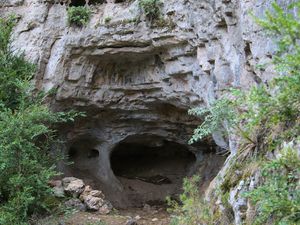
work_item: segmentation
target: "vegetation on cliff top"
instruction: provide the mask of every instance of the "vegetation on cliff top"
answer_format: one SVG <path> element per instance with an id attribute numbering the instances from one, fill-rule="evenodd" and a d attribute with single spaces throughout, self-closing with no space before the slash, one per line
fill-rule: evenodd
<path id="1" fill-rule="evenodd" d="M 161 14 L 160 7 L 160 6 L 162 2 L 159 0 L 139 0 L 139 5 L 142 9 L 146 16 L 150 21 L 152 21 L 159 18 L 160 14 Z"/>
<path id="2" fill-rule="evenodd" d="M 70 6 L 72 7 L 68 7 L 67 14 L 68 12 L 68 21 L 70 25 L 74 25 L 80 27 L 87 25 L 90 19 L 91 15 L 91 11 L 88 7 L 84 6 Z"/>

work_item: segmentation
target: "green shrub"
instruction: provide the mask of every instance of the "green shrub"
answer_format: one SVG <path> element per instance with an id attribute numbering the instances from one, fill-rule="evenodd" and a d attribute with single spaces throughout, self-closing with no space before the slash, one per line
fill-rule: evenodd
<path id="1" fill-rule="evenodd" d="M 264 180 L 263 184 L 257 187 L 257 188 L 246 194 L 256 205 L 258 212 L 258 216 L 256 216 L 255 224 L 266 224 L 266 222 L 270 222 L 273 224 L 300 224 L 300 190 L 297 184 L 300 180 L 300 159 L 296 149 L 288 146 L 281 150 L 281 156 L 277 159 L 270 161 L 264 166 L 262 174 Z"/>
<path id="2" fill-rule="evenodd" d="M 105 16 L 104 21 L 105 23 L 109 23 L 112 19 L 112 17 L 108 17 L 110 16 L 106 17 Z"/>
<path id="3" fill-rule="evenodd" d="M 207 202 L 203 200 L 199 192 L 200 181 L 200 177 L 195 175 L 194 177 L 184 179 L 183 188 L 184 192 L 180 196 L 180 205 L 174 200 L 167 198 L 167 201 L 170 208 L 168 210 L 169 212 L 175 214 L 171 222 L 172 225 L 184 225 L 191 224 L 189 225 L 208 224 L 212 224 L 213 220 L 216 219 L 216 215 L 213 215 L 212 211 Z"/>
<path id="4" fill-rule="evenodd" d="M 139 5 L 142 9 L 146 16 L 146 17 L 152 21 L 159 18 L 161 12 L 160 9 L 161 1 L 159 0 L 139 0 Z"/>
<path id="5" fill-rule="evenodd" d="M 47 184 L 49 179 L 57 173 L 54 166 L 58 159 L 58 156 L 52 156 L 49 152 L 50 145 L 55 142 L 55 131 L 48 127 L 52 124 L 59 122 L 64 122 L 71 118 L 69 113 L 52 113 L 43 103 L 43 94 L 32 94 L 33 86 L 30 80 L 33 76 L 34 72 L 34 66 L 26 61 L 22 55 L 16 55 L 11 52 L 9 46 L 10 33 L 14 25 L 14 19 L 0 19 L 0 38 L 2 41 L 0 47 L 0 156 L 0 224 L 28 224 L 28 219 L 31 215 L 47 211 L 48 207 L 45 200 L 52 194 L 50 188 Z"/>
<path id="6" fill-rule="evenodd" d="M 224 121 L 226 120 L 231 125 L 235 123 L 236 118 L 234 115 L 233 107 L 232 105 L 232 101 L 226 98 L 223 98 L 219 100 L 212 103 L 211 107 L 196 108 L 192 109 L 187 112 L 191 115 L 194 115 L 200 117 L 204 117 L 204 122 L 194 130 L 194 134 L 190 140 L 190 144 L 194 144 L 193 143 L 206 137 L 216 131 L 223 131 L 224 136 L 227 136 L 226 130 L 224 126 Z"/>
<path id="7" fill-rule="evenodd" d="M 67 13 L 68 11 L 68 21 L 70 25 L 82 26 L 87 25 L 88 21 L 89 22 L 91 15 L 91 11 L 88 7 L 82 6 L 77 6 L 79 7 L 71 6 L 73 7 L 69 7 Z"/>

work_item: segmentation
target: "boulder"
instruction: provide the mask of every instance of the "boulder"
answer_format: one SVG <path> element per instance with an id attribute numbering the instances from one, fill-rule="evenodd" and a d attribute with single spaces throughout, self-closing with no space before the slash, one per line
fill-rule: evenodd
<path id="1" fill-rule="evenodd" d="M 63 179 L 62 182 L 64 190 L 67 194 L 77 198 L 84 190 L 85 185 L 83 181 L 80 179 L 72 177 L 67 177 Z"/>
<path id="2" fill-rule="evenodd" d="M 87 208 L 87 209 L 95 211 L 99 210 L 102 205 L 103 207 L 104 201 L 102 198 L 96 197 L 89 195 L 88 195 L 84 198 L 84 202 Z"/>
<path id="3" fill-rule="evenodd" d="M 110 211 L 112 207 L 110 207 L 110 203 L 104 204 L 107 202 L 105 201 L 104 200 L 105 196 L 104 195 L 101 191 L 97 190 L 93 190 L 89 185 L 87 185 L 82 193 L 79 198 L 82 202 L 84 202 L 87 207 L 87 209 L 95 211 L 97 211 L 99 210 L 101 214 L 108 214 Z"/>

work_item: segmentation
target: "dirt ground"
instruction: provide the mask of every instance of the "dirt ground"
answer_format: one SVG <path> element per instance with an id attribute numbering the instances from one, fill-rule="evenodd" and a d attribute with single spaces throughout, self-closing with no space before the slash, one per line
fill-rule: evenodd
<path id="1" fill-rule="evenodd" d="M 75 212 L 59 217 L 52 218 L 52 217 L 45 218 L 40 221 L 33 223 L 39 225 L 137 225 L 132 223 L 129 223 L 129 221 L 136 221 L 137 224 L 138 225 L 170 225 L 170 216 L 165 208 L 157 207 L 146 207 L 144 208 L 132 208 L 124 210 L 113 210 L 110 214 L 106 215 L 101 215 L 96 212 Z"/>
<path id="2" fill-rule="evenodd" d="M 165 210 L 166 209 L 162 209 L 154 210 L 133 209 L 118 211 L 114 212 L 109 215 L 101 215 L 94 213 L 80 212 L 76 213 L 67 220 L 65 224 L 68 225 L 126 225 L 128 221 L 132 219 L 136 220 L 138 225 L 168 225 L 170 222 L 170 216 Z"/>

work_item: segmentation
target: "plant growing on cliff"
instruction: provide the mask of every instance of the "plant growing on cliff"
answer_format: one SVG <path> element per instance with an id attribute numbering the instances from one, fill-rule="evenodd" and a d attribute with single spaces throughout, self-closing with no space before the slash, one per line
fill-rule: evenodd
<path id="1" fill-rule="evenodd" d="M 200 195 L 199 188 L 200 183 L 201 179 L 199 176 L 195 175 L 190 178 L 185 178 L 183 184 L 183 192 L 180 196 L 181 206 L 174 200 L 167 198 L 167 200 L 169 207 L 168 211 L 174 215 L 170 225 L 184 225 L 188 224 L 192 225 L 205 224 L 213 224 L 214 219 L 216 219 L 216 215 L 213 214 L 207 202 L 203 200 L 202 196 Z"/>
<path id="2" fill-rule="evenodd" d="M 160 0 L 139 0 L 139 5 L 142 9 L 146 16 L 150 21 L 152 21 L 159 18 L 161 11 L 160 13 L 160 8 L 161 4 L 162 4 Z"/>
<path id="3" fill-rule="evenodd" d="M 259 155 L 256 159 L 261 158 L 263 168 L 263 182 L 259 184 L 256 190 L 249 192 L 247 196 L 250 198 L 257 208 L 257 224 L 263 224 L 267 222 L 274 224 L 298 224 L 300 219 L 299 170 L 299 159 L 295 152 L 295 149 L 286 148 L 282 149 L 283 143 L 299 139 L 300 133 L 300 21 L 300 1 L 298 0 L 290 5 L 286 11 L 274 3 L 272 12 L 267 12 L 264 19 L 257 19 L 257 21 L 275 40 L 277 44 L 277 50 L 273 57 L 273 64 L 279 76 L 266 83 L 257 84 L 248 91 L 234 91 L 233 98 L 221 99 L 213 103 L 209 108 L 203 109 L 196 109 L 189 111 L 193 114 L 201 117 L 204 121 L 197 129 L 190 142 L 199 140 L 223 128 L 224 122 L 227 126 L 227 131 L 239 135 L 244 142 L 239 151 L 237 156 L 240 160 Z M 269 162 L 265 156 L 267 151 L 273 151 L 275 150 L 283 156 L 280 159 Z M 226 185 L 225 191 L 228 192 L 235 184 L 231 186 Z M 225 107 L 225 112 L 221 109 L 217 106 Z M 249 176 L 259 169 L 254 169 Z M 247 169 L 247 164 L 242 167 Z M 234 167 L 235 163 L 229 167 Z M 246 171 L 241 171 L 242 175 Z M 225 101 L 228 105 L 224 104 Z"/>
<path id="4" fill-rule="evenodd" d="M 63 113 L 52 113 L 43 103 L 43 99 L 41 94 L 33 94 L 33 89 L 31 79 L 35 71 L 35 66 L 25 60 L 24 56 L 13 54 L 9 45 L 10 34 L 14 25 L 14 18 L 4 19 L 0 19 L 0 40 L 2 41 L 0 47 L 0 155 L 0 224 L 27 224 L 28 217 L 33 214 L 42 212 L 47 210 L 46 200 L 51 194 L 51 190 L 47 184 L 50 177 L 57 174 L 55 170 L 54 164 L 57 158 L 50 155 L 49 148 L 50 144 L 54 142 L 55 134 L 54 130 L 50 129 L 49 125 L 58 122 L 65 121 L 70 118 Z"/>
<path id="5" fill-rule="evenodd" d="M 226 98 L 223 98 L 219 100 L 212 103 L 210 107 L 202 107 L 190 109 L 188 112 L 191 116 L 192 115 L 200 117 L 204 117 L 204 122 L 200 125 L 194 130 L 194 134 L 188 143 L 192 144 L 206 137 L 216 131 L 222 131 L 225 136 L 227 135 L 226 129 L 224 126 L 224 122 L 231 126 L 236 122 L 236 118 L 234 114 L 233 101 Z"/>
<path id="6" fill-rule="evenodd" d="M 91 11 L 88 7 L 84 6 L 71 6 L 73 7 L 69 7 L 67 11 L 68 15 L 68 21 L 70 25 L 75 25 L 80 27 L 83 26 L 87 25 L 88 21 L 89 22 L 91 15 Z"/>
<path id="7" fill-rule="evenodd" d="M 262 171 L 263 180 L 263 184 L 246 194 L 256 205 L 258 213 L 258 215 L 255 220 L 254 224 L 264 224 L 268 223 L 277 224 L 298 224 L 300 221 L 300 190 L 297 184 L 300 180 L 300 159 L 296 149 L 290 146 L 285 146 L 281 151 L 280 158 L 269 161 L 264 167 Z"/>

